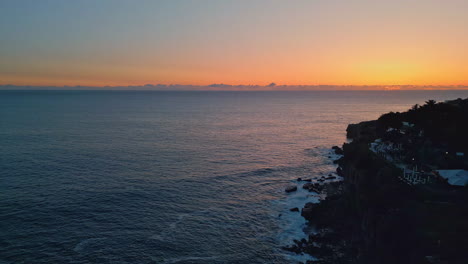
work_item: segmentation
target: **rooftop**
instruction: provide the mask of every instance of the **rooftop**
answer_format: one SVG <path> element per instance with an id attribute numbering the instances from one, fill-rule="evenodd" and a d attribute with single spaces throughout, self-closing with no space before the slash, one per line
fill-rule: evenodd
<path id="1" fill-rule="evenodd" d="M 437 173 L 442 177 L 448 180 L 448 183 L 452 185 L 463 186 L 465 186 L 468 182 L 468 171 L 459 169 L 457 170 L 437 170 Z"/>

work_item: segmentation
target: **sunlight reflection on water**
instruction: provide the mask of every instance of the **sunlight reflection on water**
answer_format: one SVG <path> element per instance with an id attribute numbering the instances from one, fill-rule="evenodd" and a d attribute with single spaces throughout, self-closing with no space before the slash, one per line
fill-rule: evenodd
<path id="1" fill-rule="evenodd" d="M 2 150 L 0 154 L 2 177 L 0 188 L 0 215 L 2 242 L 0 249 L 0 262 L 69 263 L 289 263 L 279 248 L 286 240 L 301 233 L 294 219 L 279 218 L 278 214 L 304 201 L 300 196 L 288 200 L 283 188 L 299 177 L 311 177 L 327 174 L 334 168 L 327 156 L 329 148 L 344 141 L 346 124 L 373 119 L 388 111 L 401 111 L 429 99 L 441 100 L 468 96 L 467 92 L 258 92 L 158 92 L 34 91 L 12 92 L 0 91 L 0 101 Z"/>

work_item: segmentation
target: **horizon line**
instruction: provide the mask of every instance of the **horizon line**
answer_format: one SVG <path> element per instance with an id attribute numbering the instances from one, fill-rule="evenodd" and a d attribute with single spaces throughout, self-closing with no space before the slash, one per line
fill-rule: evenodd
<path id="1" fill-rule="evenodd" d="M 397 84 L 381 85 L 355 85 L 351 84 L 347 85 L 321 84 L 310 85 L 306 84 L 300 85 L 285 85 L 273 83 L 266 85 L 251 84 L 247 85 L 234 85 L 221 83 L 215 84 L 204 85 L 184 84 L 154 84 L 132 85 L 108 85 L 102 86 L 72 85 L 26 85 L 4 84 L 0 84 L 0 90 L 26 90 L 30 89 L 35 90 L 69 90 L 73 89 L 80 90 L 133 90 L 176 91 L 261 91 L 349 91 L 353 90 L 358 91 L 372 90 L 379 91 L 412 90 L 468 90 L 468 85 L 417 85 L 405 84 L 401 85 Z M 370 88 L 368 89 L 351 89 L 353 88 Z M 334 89 L 324 89 L 326 88 L 336 88 Z"/>

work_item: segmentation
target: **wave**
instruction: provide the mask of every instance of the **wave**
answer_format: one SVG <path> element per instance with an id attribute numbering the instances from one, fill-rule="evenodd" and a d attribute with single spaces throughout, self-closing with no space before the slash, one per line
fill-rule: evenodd
<path id="1" fill-rule="evenodd" d="M 289 210 L 292 208 L 298 208 L 300 210 L 304 207 L 306 203 L 318 203 L 320 200 L 318 193 L 310 192 L 302 188 L 305 183 L 303 182 L 299 182 L 295 179 L 290 179 L 289 183 L 293 185 L 297 185 L 297 191 L 289 194 L 285 194 L 285 198 L 276 202 L 280 207 L 280 216 L 278 222 L 281 230 L 277 237 L 278 242 L 280 246 L 287 246 L 293 244 L 295 240 L 308 239 L 309 234 L 313 234 L 315 230 L 307 225 L 307 221 L 301 216 L 300 212 L 293 212 Z M 306 156 L 311 157 L 317 157 L 313 166 L 317 168 L 313 169 L 315 174 L 311 179 L 330 174 L 337 176 L 335 172 L 336 166 L 333 161 L 341 157 L 328 148 L 324 148 L 314 147 L 316 148 L 305 149 L 304 151 Z M 317 259 L 312 256 L 304 254 L 296 254 L 284 251 L 282 253 L 286 259 L 296 262 L 305 262 L 308 260 L 313 260 Z"/>
<path id="2" fill-rule="evenodd" d="M 168 227 L 158 234 L 157 234 L 150 236 L 150 239 L 160 240 L 161 241 L 165 241 L 170 238 L 170 236 L 181 222 L 185 220 L 185 218 L 193 216 L 198 215 L 204 214 L 212 211 L 214 207 L 209 207 L 209 208 L 202 210 L 197 211 L 190 213 L 182 213 L 177 216 L 177 220 L 169 224 Z"/>
<path id="3" fill-rule="evenodd" d="M 81 241 L 75 246 L 73 250 L 76 252 L 80 253 L 81 252 L 87 247 L 91 244 L 92 244 L 98 241 L 104 240 L 107 238 L 89 238 Z"/>
<path id="4" fill-rule="evenodd" d="M 224 254 L 226 255 L 206 256 L 194 256 L 178 257 L 165 260 L 163 260 L 162 264 L 170 264 L 187 261 L 198 261 L 202 263 L 204 263 L 204 261 L 222 259 L 230 259 L 234 257 L 239 256 L 239 254 Z"/>

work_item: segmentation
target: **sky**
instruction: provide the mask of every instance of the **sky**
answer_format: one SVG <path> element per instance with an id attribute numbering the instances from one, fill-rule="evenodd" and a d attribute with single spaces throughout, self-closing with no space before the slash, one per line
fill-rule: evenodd
<path id="1" fill-rule="evenodd" d="M 272 83 L 286 85 L 468 85 L 468 1 L 464 0 L 359 0 L 175 0 L 0 0 L 0 84 L 51 86 L 134 86 L 149 84 L 172 84 L 202 86 L 213 84 L 246 85 L 267 85 Z"/>

